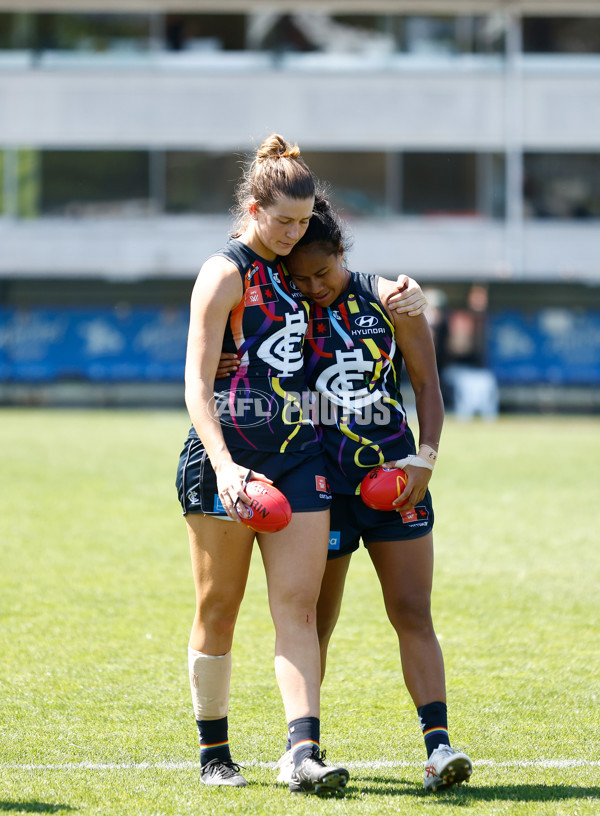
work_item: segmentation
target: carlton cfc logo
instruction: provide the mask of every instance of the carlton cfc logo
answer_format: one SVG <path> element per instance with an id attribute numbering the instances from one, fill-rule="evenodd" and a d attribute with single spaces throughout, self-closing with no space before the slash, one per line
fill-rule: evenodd
<path id="1" fill-rule="evenodd" d="M 378 324 L 378 317 L 371 315 L 364 315 L 355 319 L 355 324 L 362 328 L 370 328 Z"/>
<path id="2" fill-rule="evenodd" d="M 287 377 L 303 368 L 303 341 L 308 325 L 304 312 L 293 315 L 285 314 L 285 325 L 261 343 L 257 351 L 258 357 L 272 367 L 276 376 Z"/>
<path id="3" fill-rule="evenodd" d="M 373 361 L 365 360 L 362 349 L 358 348 L 347 352 L 336 350 L 335 355 L 336 361 L 328 366 L 318 377 L 315 386 L 316 391 L 326 395 L 330 401 L 351 411 L 356 412 L 363 410 L 367 405 L 372 405 L 380 400 L 383 394 L 381 390 L 370 386 L 373 369 Z"/>

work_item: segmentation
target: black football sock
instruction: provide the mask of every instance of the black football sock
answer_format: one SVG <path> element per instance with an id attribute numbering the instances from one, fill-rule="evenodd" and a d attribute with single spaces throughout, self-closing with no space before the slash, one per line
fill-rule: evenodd
<path id="1" fill-rule="evenodd" d="M 216 720 L 203 720 L 197 721 L 200 742 L 201 758 L 201 763 L 202 767 L 212 760 L 217 758 L 224 761 L 231 761 L 228 737 L 228 721 L 227 716 Z"/>
<path id="2" fill-rule="evenodd" d="M 288 727 L 291 743 L 291 747 L 295 769 L 299 766 L 303 759 L 319 752 L 320 730 L 320 719 L 313 717 L 304 717 L 293 720 L 289 723 Z"/>
<path id="3" fill-rule="evenodd" d="M 447 705 L 443 702 L 433 702 L 417 708 L 420 725 L 423 733 L 428 758 L 439 745 L 450 745 L 447 722 Z"/>

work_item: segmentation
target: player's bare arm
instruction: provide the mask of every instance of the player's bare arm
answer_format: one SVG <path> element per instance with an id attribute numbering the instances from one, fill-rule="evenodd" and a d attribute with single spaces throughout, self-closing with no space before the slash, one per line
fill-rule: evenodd
<path id="1" fill-rule="evenodd" d="M 242 488 L 248 470 L 234 463 L 224 440 L 220 423 L 214 409 L 213 389 L 226 323 L 230 312 L 240 301 L 243 294 L 239 274 L 235 266 L 224 258 L 216 256 L 207 260 L 200 271 L 192 293 L 185 375 L 185 394 L 186 404 L 193 424 L 204 445 L 217 476 L 220 497 L 228 515 L 239 522 L 239 516 L 235 508 L 235 501 L 239 499 L 246 503 L 250 501 Z"/>
<path id="2" fill-rule="evenodd" d="M 389 313 L 394 325 L 396 342 L 400 348 L 415 395 L 417 415 L 419 424 L 419 441 L 421 445 L 426 445 L 437 452 L 444 418 L 444 409 L 439 382 L 433 340 L 430 329 L 423 315 L 412 318 L 405 314 Z M 408 483 L 397 503 L 403 503 L 404 509 L 409 509 L 419 503 L 425 495 L 432 473 L 428 468 L 407 465 L 405 469 L 408 477 Z M 379 287 L 380 296 L 387 291 L 395 285 L 391 282 L 380 278 Z"/>

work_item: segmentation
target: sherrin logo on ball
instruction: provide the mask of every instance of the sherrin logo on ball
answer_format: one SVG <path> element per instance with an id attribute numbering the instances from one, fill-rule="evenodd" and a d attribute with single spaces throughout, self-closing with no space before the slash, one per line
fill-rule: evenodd
<path id="1" fill-rule="evenodd" d="M 403 492 L 407 483 L 407 474 L 400 468 L 390 468 L 380 465 L 369 472 L 363 479 L 360 486 L 360 492 L 361 498 L 366 505 L 375 510 L 392 511 L 403 505 L 406 502 L 394 506 L 393 503 Z"/>
<path id="2" fill-rule="evenodd" d="M 257 532 L 277 532 L 284 529 L 290 522 L 292 515 L 290 504 L 284 494 L 272 485 L 259 480 L 248 481 L 244 488 L 251 501 L 249 506 L 239 502 L 237 507 L 242 523 Z"/>

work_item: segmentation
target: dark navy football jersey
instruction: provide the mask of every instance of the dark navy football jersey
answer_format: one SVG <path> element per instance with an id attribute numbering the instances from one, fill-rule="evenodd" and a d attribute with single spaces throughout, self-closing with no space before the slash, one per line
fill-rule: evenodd
<path id="1" fill-rule="evenodd" d="M 241 301 L 230 313 L 225 331 L 222 351 L 237 353 L 240 363 L 239 370 L 232 376 L 215 380 L 214 390 L 215 408 L 219 416 L 226 444 L 231 449 L 249 449 L 278 452 L 320 449 L 317 431 L 312 421 L 305 396 L 308 392 L 304 370 L 303 346 L 308 323 L 309 306 L 298 290 L 284 274 L 278 261 L 266 261 L 237 239 L 230 239 L 224 248 L 215 253 L 233 262 L 238 269 L 242 280 L 244 293 Z"/>
<path id="2" fill-rule="evenodd" d="M 394 327 L 378 295 L 377 276 L 351 273 L 350 284 L 346 291 L 328 308 L 312 305 L 305 345 L 305 366 L 309 386 L 318 396 L 314 418 L 319 424 L 327 459 L 331 489 L 335 493 L 354 493 L 368 470 L 386 461 L 402 458 L 415 450 L 413 435 L 408 426 L 400 389 L 402 357 L 396 345 Z"/>

